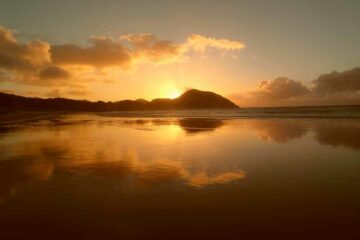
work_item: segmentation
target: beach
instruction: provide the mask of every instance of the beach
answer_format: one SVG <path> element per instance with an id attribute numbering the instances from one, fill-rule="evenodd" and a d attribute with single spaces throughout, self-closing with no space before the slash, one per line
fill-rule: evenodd
<path id="1" fill-rule="evenodd" d="M 360 144 L 360 121 L 356 118 L 336 117 L 266 117 L 234 116 L 234 112 L 182 111 L 175 114 L 167 112 L 145 112 L 136 117 L 133 113 L 74 113 L 70 114 L 38 113 L 11 115 L 18 120 L 11 123 L 11 116 L 0 127 L 0 224 L 4 238 L 34 236 L 38 239 L 100 239 L 184 239 L 191 238 L 215 239 L 264 238 L 270 234 L 278 239 L 308 239 L 312 237 L 354 239 L 358 236 L 360 188 Z"/>

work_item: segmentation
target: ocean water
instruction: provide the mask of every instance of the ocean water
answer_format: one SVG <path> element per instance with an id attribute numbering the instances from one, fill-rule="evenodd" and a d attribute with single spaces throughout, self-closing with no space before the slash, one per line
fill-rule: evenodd
<path id="1" fill-rule="evenodd" d="M 241 108 L 233 110 L 222 109 L 214 110 L 213 109 L 207 110 L 187 110 L 165 111 L 130 111 L 112 112 L 108 112 L 101 114 L 105 116 L 140 117 L 200 117 L 223 118 L 249 118 L 253 117 L 260 118 L 279 118 L 283 117 L 288 118 L 360 118 L 360 106 L 333 106 L 313 107 L 288 107 L 266 108 Z"/>
<path id="2" fill-rule="evenodd" d="M 0 125 L 0 239 L 360 239 L 360 122 L 357 108 L 335 108 L 323 109 L 281 109 L 221 111 L 133 112 L 89 114 L 61 114 Z"/>

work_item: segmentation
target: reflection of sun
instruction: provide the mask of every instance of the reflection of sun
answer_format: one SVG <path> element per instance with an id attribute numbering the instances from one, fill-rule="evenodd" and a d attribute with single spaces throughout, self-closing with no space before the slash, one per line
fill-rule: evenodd
<path id="1" fill-rule="evenodd" d="M 177 89 L 173 89 L 175 90 L 170 91 L 168 95 L 169 98 L 173 99 L 178 97 L 183 93 L 179 90 Z"/>

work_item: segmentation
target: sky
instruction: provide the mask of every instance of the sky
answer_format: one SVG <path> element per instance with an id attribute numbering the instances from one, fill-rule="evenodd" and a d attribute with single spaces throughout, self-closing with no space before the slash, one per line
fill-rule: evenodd
<path id="1" fill-rule="evenodd" d="M 27 96 L 68 98 L 110 101 L 125 99 L 168 97 L 173 98 L 190 88 L 213 91 L 231 99 L 241 106 L 277 106 L 343 104 L 360 104 L 360 0 L 281 1 L 257 0 L 248 1 L 234 0 L 184 0 L 180 1 L 160 0 L 75 0 L 50 1 L 40 0 L 0 0 L 0 91 Z"/>

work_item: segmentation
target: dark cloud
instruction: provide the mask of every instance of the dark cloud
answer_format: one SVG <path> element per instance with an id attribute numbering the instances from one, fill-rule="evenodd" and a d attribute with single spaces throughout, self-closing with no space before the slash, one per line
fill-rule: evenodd
<path id="1" fill-rule="evenodd" d="M 87 89 L 88 88 L 81 86 L 77 86 L 79 87 L 73 87 L 65 91 L 65 93 L 66 95 L 82 97 L 93 95 L 93 93 Z"/>
<path id="2" fill-rule="evenodd" d="M 61 90 L 59 89 L 54 89 L 52 90 L 46 94 L 46 97 L 52 98 L 56 98 L 61 96 L 62 94 L 61 95 Z"/>
<path id="3" fill-rule="evenodd" d="M 311 90 L 304 85 L 300 81 L 296 81 L 285 77 L 279 77 L 273 80 L 261 81 L 256 90 L 241 94 L 235 94 L 228 96 L 233 100 L 241 106 L 245 105 L 246 106 L 290 106 L 299 104 L 299 99 L 303 99 L 311 94 Z"/>
<path id="4" fill-rule="evenodd" d="M 51 48 L 51 53 L 54 64 L 67 65 L 86 65 L 96 67 L 107 67 L 116 66 L 122 68 L 129 68 L 132 62 L 132 58 L 131 53 L 123 44 L 115 42 L 110 38 L 98 37 L 90 40 L 91 46 L 87 47 L 82 47 L 75 45 L 68 44 L 66 45 L 53 45 Z"/>
<path id="5" fill-rule="evenodd" d="M 270 81 L 262 81 L 255 92 L 253 92 L 254 95 L 259 98 L 272 100 L 287 99 L 302 96 L 310 93 L 310 90 L 306 87 L 299 81 L 292 80 L 284 77 L 280 77 Z"/>
<path id="6" fill-rule="evenodd" d="M 9 89 L 0 89 L 1 94 L 2 93 L 18 95 L 29 97 L 34 97 L 39 96 L 39 92 L 31 91 L 24 91 Z"/>
<path id="7" fill-rule="evenodd" d="M 72 76 L 71 75 L 69 72 L 62 68 L 55 66 L 51 66 L 46 68 L 45 68 L 41 70 L 39 75 L 41 79 L 68 79 Z"/>
<path id="8" fill-rule="evenodd" d="M 65 79 L 69 79 L 71 75 L 67 71 L 56 66 L 53 67 L 50 52 L 50 45 L 47 43 L 39 40 L 35 40 L 24 44 L 18 42 L 14 36 L 12 31 L 0 26 L 0 79 L 3 81 L 12 81 L 17 83 L 41 86 L 58 86 L 70 83 L 63 81 Z"/>
<path id="9" fill-rule="evenodd" d="M 51 60 L 49 51 L 50 47 L 48 43 L 39 40 L 35 40 L 28 43 L 24 44 L 19 43 L 14 37 L 12 31 L 1 26 L 0 27 L 0 68 L 11 71 L 22 72 L 32 72 L 50 62 Z"/>
<path id="10" fill-rule="evenodd" d="M 302 82 L 293 80 L 283 77 L 268 81 L 262 81 L 256 90 L 248 92 L 230 95 L 229 97 L 239 104 L 241 106 L 260 107 L 281 106 L 293 106 L 316 105 L 355 105 L 360 104 L 360 68 L 358 67 L 342 72 L 334 72 L 327 74 L 323 74 L 313 81 L 313 88 L 306 87 Z"/>
<path id="11" fill-rule="evenodd" d="M 46 97 L 52 98 L 63 97 L 82 98 L 87 97 L 93 95 L 93 93 L 86 88 L 86 87 L 78 85 L 79 86 L 71 86 L 63 88 L 57 88 L 53 89 L 46 94 Z"/>
<path id="12" fill-rule="evenodd" d="M 356 92 L 360 90 L 360 67 L 355 68 L 342 72 L 333 71 L 332 73 L 328 74 L 322 74 L 315 80 L 313 82 L 315 86 L 313 91 L 320 94 L 329 94 L 341 92 Z"/>

